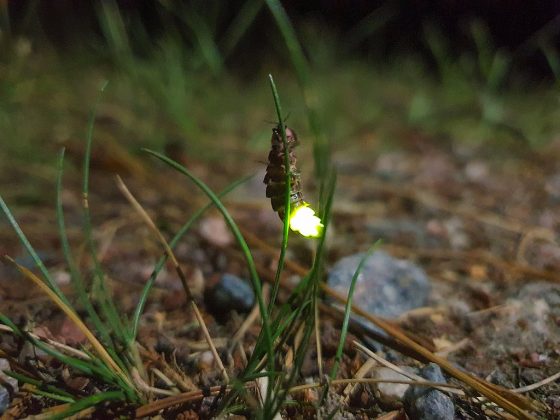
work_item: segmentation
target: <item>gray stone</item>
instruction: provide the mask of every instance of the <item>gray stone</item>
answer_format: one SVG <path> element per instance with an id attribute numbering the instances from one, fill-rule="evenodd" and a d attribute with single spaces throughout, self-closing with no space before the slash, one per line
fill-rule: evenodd
<path id="1" fill-rule="evenodd" d="M 250 311 L 254 304 L 255 299 L 253 290 L 247 282 L 232 274 L 224 273 L 214 287 L 208 290 L 206 294 L 206 301 L 209 306 L 220 315 L 226 315 L 229 311 L 234 310 L 241 312 L 246 312 Z"/>
<path id="2" fill-rule="evenodd" d="M 12 388 L 14 392 L 18 392 L 18 384 L 17 380 L 11 377 L 7 376 L 4 372 L 6 370 L 10 370 L 9 362 L 5 359 L 0 359 L 0 376 L 2 380 L 9 384 Z M 9 406 L 10 402 L 10 394 L 4 386 L 0 385 L 0 415 L 6 411 Z"/>
<path id="3" fill-rule="evenodd" d="M 437 389 L 420 386 L 410 386 L 404 396 L 404 404 L 405 410 L 409 418 L 417 420 L 453 420 L 455 411 L 453 403 L 450 397 Z M 431 382 L 447 383 L 438 365 L 431 363 L 423 368 L 420 372 L 420 376 Z"/>
<path id="4" fill-rule="evenodd" d="M 376 395 L 382 403 L 390 406 L 394 406 L 403 399 L 405 393 L 409 387 L 409 384 L 386 382 L 381 382 L 373 384 L 373 386 L 376 391 Z M 378 367 L 372 371 L 372 377 L 380 380 L 410 381 L 410 378 L 387 367 Z M 404 370 L 411 373 L 415 373 L 413 369 L 408 367 L 403 367 Z"/>
<path id="5" fill-rule="evenodd" d="M 536 352 L 543 353 L 555 348 L 556 344 L 560 341 L 560 326 L 557 321 L 560 316 L 560 285 L 544 282 L 525 284 L 520 290 L 515 298 L 508 299 L 507 304 L 502 310 L 495 313 L 489 325 L 490 329 L 486 328 L 482 339 L 488 342 L 487 351 L 491 357 L 502 357 L 507 354 Z M 483 318 L 480 323 L 487 322 Z"/>
<path id="6" fill-rule="evenodd" d="M 426 305 L 431 288 L 429 279 L 421 268 L 411 262 L 394 258 L 382 251 L 377 251 L 367 259 L 357 280 L 353 298 L 353 302 L 367 311 L 383 317 L 392 318 L 412 309 Z M 346 297 L 353 276 L 364 254 L 360 253 L 343 258 L 336 263 L 329 273 L 328 280 L 328 285 Z"/>

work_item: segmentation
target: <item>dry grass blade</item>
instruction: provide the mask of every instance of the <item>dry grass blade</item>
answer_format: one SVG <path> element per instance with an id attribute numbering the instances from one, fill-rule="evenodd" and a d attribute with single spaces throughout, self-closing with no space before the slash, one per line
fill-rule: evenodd
<path id="1" fill-rule="evenodd" d="M 229 346 L 229 352 L 232 352 L 236 346 L 240 345 L 243 338 L 249 329 L 259 318 L 259 313 L 260 315 L 258 304 L 255 304 L 251 311 L 237 331 L 234 335 Z M 268 284 L 264 284 L 263 287 L 263 296 L 267 304 L 268 300 L 270 288 Z"/>
<path id="2" fill-rule="evenodd" d="M 536 389 L 542 386 L 546 385 L 555 381 L 560 378 L 560 372 L 557 372 L 557 373 L 537 382 L 523 387 L 517 388 L 511 390 L 512 392 L 521 393 L 528 392 Z"/>
<path id="3" fill-rule="evenodd" d="M 413 373 L 404 370 L 383 358 L 379 356 L 363 345 L 357 341 L 353 341 L 353 345 L 359 350 L 369 357 L 377 362 L 402 375 L 420 383 L 428 382 L 425 379 Z M 458 395 L 465 396 L 464 392 L 460 390 L 449 391 Z M 447 391 L 447 389 L 437 388 L 443 391 Z"/>
<path id="4" fill-rule="evenodd" d="M 375 378 L 350 378 L 348 379 L 336 379 L 329 382 L 331 386 L 335 385 L 356 384 L 366 384 L 387 383 L 402 384 L 422 386 L 426 387 L 443 389 L 450 392 L 458 389 L 458 387 L 454 385 L 423 380 L 419 381 L 415 380 L 399 380 Z M 324 383 L 315 382 L 317 383 L 303 384 L 290 388 L 289 393 L 294 393 L 301 392 L 307 389 L 314 388 L 318 388 L 324 386 Z"/>
<path id="5" fill-rule="evenodd" d="M 518 395 L 503 389 L 498 391 L 496 387 L 481 379 L 467 373 L 457 368 L 449 361 L 436 355 L 414 341 L 404 334 L 401 330 L 390 323 L 380 318 L 372 316 L 371 314 L 359 307 L 352 305 L 353 312 L 365 318 L 426 359 L 437 364 L 450 375 L 463 382 L 481 394 L 507 411 L 521 419 L 535 419 L 535 417 L 529 414 L 526 409 L 540 410 L 541 408 L 536 402 L 525 398 L 520 400 Z M 323 284 L 323 289 L 327 294 L 342 302 L 346 301 L 343 296 L 327 286 Z"/>
<path id="6" fill-rule="evenodd" d="M 362 379 L 378 364 L 373 358 L 368 358 L 364 364 L 359 368 L 355 375 L 353 379 Z M 348 403 L 349 398 L 353 393 L 355 388 L 355 384 L 349 384 L 343 389 L 343 394 L 345 399 L 345 403 Z"/>
<path id="7" fill-rule="evenodd" d="M 213 342 L 203 318 L 193 298 L 184 273 L 179 264 L 171 248 L 162 234 L 150 217 L 126 186 L 120 177 L 117 175 L 117 185 L 120 190 L 128 201 L 141 217 L 144 222 L 150 227 L 161 243 L 174 266 L 181 281 L 189 303 L 195 315 L 210 349 L 225 381 L 229 383 L 229 377 L 226 370 Z"/>
<path id="8" fill-rule="evenodd" d="M 30 332 L 26 333 L 31 337 L 35 339 L 43 342 L 51 346 L 56 349 L 60 350 L 61 352 L 74 357 L 85 360 L 91 360 L 90 356 L 86 353 L 64 344 L 48 338 L 39 336 Z M 0 325 L 0 331 L 12 333 L 15 332 L 8 326 L 4 325 Z M 0 355 L 1 357 L 3 352 L 0 349 Z"/>
<path id="9" fill-rule="evenodd" d="M 121 378 L 124 381 L 132 387 L 133 386 L 127 376 L 111 357 L 102 344 L 97 339 L 94 335 L 73 310 L 61 300 L 59 296 L 31 271 L 20 265 L 11 258 L 4 255 L 4 259 L 16 267 L 19 272 L 36 285 L 60 308 L 85 336 L 90 343 L 101 360 L 109 367 L 117 373 Z"/>
<path id="10" fill-rule="evenodd" d="M 222 393 L 230 391 L 232 387 L 226 386 L 215 386 L 200 391 L 200 389 L 165 398 L 140 407 L 136 410 L 135 417 L 138 418 L 142 418 L 154 415 L 160 411 L 170 407 L 204 398 L 204 397 L 218 395 Z M 254 383 L 249 383 L 245 384 L 245 389 L 254 389 Z"/>
<path id="11" fill-rule="evenodd" d="M 170 396 L 175 395 L 178 393 L 171 391 L 153 387 L 147 384 L 141 377 L 137 369 L 133 368 L 131 372 L 131 375 L 138 389 L 140 389 L 148 394 L 150 393 L 155 395 Z"/>

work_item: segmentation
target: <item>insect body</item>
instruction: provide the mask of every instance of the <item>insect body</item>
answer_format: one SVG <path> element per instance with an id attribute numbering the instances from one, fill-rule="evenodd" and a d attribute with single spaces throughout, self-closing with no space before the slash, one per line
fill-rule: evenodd
<path id="1" fill-rule="evenodd" d="M 267 186 L 266 191 L 266 196 L 271 199 L 272 209 L 277 212 L 283 221 L 284 215 L 286 179 L 285 155 L 288 154 L 291 177 L 290 192 L 291 190 L 290 204 L 293 209 L 304 204 L 301 188 L 301 177 L 296 165 L 296 157 L 293 149 L 299 144 L 296 134 L 293 130 L 287 127 L 285 128 L 287 144 L 287 150 L 285 150 L 284 144 L 282 138 L 280 125 L 273 129 L 271 141 L 271 149 L 269 153 L 266 174 L 263 181 Z"/>
<path id="2" fill-rule="evenodd" d="M 271 151 L 269 152 L 267 169 L 263 182 L 267 185 L 266 190 L 266 196 L 271 199 L 272 209 L 276 211 L 281 219 L 284 220 L 285 210 L 286 170 L 286 153 L 288 158 L 290 178 L 290 210 L 289 221 L 291 229 L 300 233 L 304 236 L 313 237 L 319 236 L 323 225 L 315 213 L 303 199 L 303 194 L 301 188 L 301 177 L 296 165 L 296 158 L 294 149 L 299 143 L 295 133 L 291 128 L 285 127 L 286 139 L 286 148 L 282 139 L 281 128 L 279 125 L 273 129 L 271 141 Z"/>

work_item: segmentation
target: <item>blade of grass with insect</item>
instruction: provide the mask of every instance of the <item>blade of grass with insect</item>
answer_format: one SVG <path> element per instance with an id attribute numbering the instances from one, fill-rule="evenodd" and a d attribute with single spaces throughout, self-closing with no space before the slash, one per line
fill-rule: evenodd
<path id="1" fill-rule="evenodd" d="M 84 283 L 82 276 L 78 269 L 71 250 L 66 232 L 62 200 L 62 183 L 64 164 L 64 156 L 65 152 L 64 147 L 60 152 L 57 165 L 57 173 L 56 194 L 56 214 L 62 248 L 64 256 L 70 271 L 72 285 L 77 295 L 79 302 L 86 311 L 96 330 L 100 335 L 105 345 L 110 345 L 111 342 L 109 333 L 104 323 L 102 322 L 90 301 Z M 116 353 L 111 355 L 115 357 Z"/>
<path id="2" fill-rule="evenodd" d="M 94 298 L 98 300 L 102 315 L 109 324 L 116 339 L 123 345 L 126 343 L 127 336 L 125 330 L 123 321 L 124 315 L 120 314 L 116 307 L 111 295 L 107 289 L 106 278 L 97 255 L 96 246 L 93 236 L 93 230 L 89 205 L 89 180 L 91 155 L 96 114 L 103 94 L 108 84 L 107 81 L 101 86 L 97 100 L 90 114 L 88 124 L 86 135 L 86 146 L 83 163 L 82 195 L 83 225 L 83 229 L 89 252 L 93 262 L 94 282 L 93 280 L 92 289 Z"/>
<path id="3" fill-rule="evenodd" d="M 187 169 L 175 161 L 157 152 L 147 149 L 141 149 L 160 160 L 187 177 L 200 189 L 207 195 L 221 213 L 237 241 L 244 255 L 250 275 L 261 315 L 266 348 L 269 360 L 273 361 L 274 356 L 271 329 L 267 310 L 262 293 L 262 283 L 257 272 L 256 266 L 250 250 L 246 242 L 237 225 L 223 204 L 213 191 L 204 183 Z"/>
<path id="4" fill-rule="evenodd" d="M 284 149 L 284 160 L 285 174 L 284 209 L 283 232 L 279 258 L 275 275 L 273 286 L 270 297 L 269 310 L 269 314 L 271 314 L 274 306 L 280 283 L 280 278 L 284 265 L 289 236 L 290 224 L 289 220 L 291 213 L 291 185 L 292 175 L 290 161 L 290 156 L 288 152 L 288 144 L 286 134 L 286 127 L 283 121 L 282 110 L 279 95 L 272 75 L 268 75 L 275 106 Z"/>
<path id="5" fill-rule="evenodd" d="M 137 335 L 140 319 L 147 301 L 148 296 L 159 273 L 164 266 L 167 259 L 167 254 L 164 254 L 158 261 L 149 279 L 143 289 L 140 296 L 139 301 L 136 307 L 132 321 L 131 330 L 129 334 L 129 340 L 134 341 Z M 205 212 L 214 206 L 214 204 L 211 200 L 209 203 L 195 212 L 192 216 L 178 231 L 168 244 L 173 249 L 181 239 L 200 218 Z M 220 199 L 236 189 L 238 187 L 251 179 L 254 175 L 250 175 L 240 179 L 227 186 L 224 190 L 217 194 Z"/>
<path id="6" fill-rule="evenodd" d="M 379 247 L 381 243 L 381 240 L 377 240 L 363 256 L 360 260 L 357 268 L 351 280 L 350 284 L 344 312 L 344 316 L 340 336 L 340 338 L 335 358 L 334 364 L 331 370 L 329 377 L 331 381 L 336 378 L 342 357 L 344 345 L 346 340 L 350 317 L 352 310 L 352 301 L 356 283 L 359 276 L 365 264 L 369 258 Z"/>

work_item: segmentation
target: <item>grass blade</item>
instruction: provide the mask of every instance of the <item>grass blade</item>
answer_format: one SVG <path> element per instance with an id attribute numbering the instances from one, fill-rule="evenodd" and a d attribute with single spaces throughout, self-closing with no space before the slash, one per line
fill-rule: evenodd
<path id="1" fill-rule="evenodd" d="M 150 277 L 142 291 L 134 313 L 129 340 L 135 341 L 141 316 L 145 307 L 149 293 L 159 273 L 163 267 L 167 259 L 167 254 L 165 254 L 158 261 Z M 170 248 L 173 249 L 179 241 L 189 230 L 194 223 L 209 209 L 215 205 L 211 200 L 207 205 L 203 207 L 193 214 L 193 216 L 182 226 L 169 243 Z M 252 175 L 240 179 L 227 186 L 223 191 L 217 194 L 220 199 L 253 177 Z"/>
<path id="2" fill-rule="evenodd" d="M 68 417 L 81 411 L 94 406 L 98 404 L 110 401 L 118 401 L 125 400 L 125 394 L 121 391 L 110 391 L 98 393 L 82 399 L 70 405 L 67 409 L 60 413 L 52 415 L 50 418 L 52 420 L 60 420 Z"/>
<path id="3" fill-rule="evenodd" d="M 240 8 L 239 12 L 233 20 L 223 37 L 222 48 L 223 52 L 222 52 L 224 60 L 231 54 L 253 22 L 263 6 L 263 0 L 246 0 Z"/>
<path id="4" fill-rule="evenodd" d="M 289 220 L 291 212 L 291 204 L 290 200 L 291 194 L 291 181 L 292 177 L 290 159 L 286 134 L 286 128 L 283 119 L 282 110 L 279 95 L 272 75 L 269 75 L 269 79 L 278 119 L 278 125 L 281 129 L 282 140 L 284 149 L 285 184 L 284 220 L 282 241 L 278 263 L 272 290 L 271 292 L 269 308 L 271 313 L 274 306 L 280 283 L 280 278 L 284 265 L 289 235 Z"/>
<path id="5" fill-rule="evenodd" d="M 5 256 L 4 259 L 11 264 L 25 277 L 30 280 L 44 292 L 70 319 L 78 328 L 82 332 L 93 347 L 101 360 L 128 384 L 132 387 L 132 385 L 126 375 L 111 357 L 103 346 L 70 306 L 65 302 L 50 288 L 31 271 L 15 262 L 12 258 Z"/>
<path id="6" fill-rule="evenodd" d="M 6 375 L 11 377 L 19 381 L 19 382 L 29 384 L 37 388 L 37 390 L 45 392 L 49 394 L 48 397 L 56 399 L 60 401 L 69 402 L 75 402 L 75 399 L 73 395 L 67 392 L 52 385 L 47 384 L 40 380 L 38 380 L 23 374 L 11 371 L 3 371 Z"/>
<path id="7" fill-rule="evenodd" d="M 93 260 L 95 280 L 92 286 L 94 297 L 98 299 L 104 317 L 107 321 L 116 336 L 124 343 L 127 338 L 122 320 L 110 295 L 106 287 L 106 283 L 105 276 L 97 256 L 96 245 L 93 236 L 93 230 L 89 206 L 89 183 L 90 165 L 93 136 L 96 115 L 99 104 L 108 82 L 105 82 L 100 89 L 99 95 L 89 118 L 86 136 L 86 146 L 83 163 L 82 196 L 83 217 L 84 231 L 90 255 Z"/>
<path id="8" fill-rule="evenodd" d="M 8 207 L 0 194 L 0 207 L 4 213 L 19 239 L 22 244 L 30 255 L 42 274 L 48 287 L 66 304 L 70 304 L 67 299 L 51 276 L 38 255 L 28 240 Z"/>
<path id="9" fill-rule="evenodd" d="M 342 357 L 343 350 L 349 325 L 350 316 L 352 311 L 352 302 L 355 286 L 358 278 L 366 262 L 373 253 L 377 250 L 381 243 L 381 240 L 377 240 L 369 249 L 360 260 L 357 268 L 351 280 L 345 307 L 343 321 L 340 335 L 340 339 L 335 357 L 335 361 L 329 376 L 330 380 L 334 380 L 336 377 Z"/>
<path id="10" fill-rule="evenodd" d="M 272 14 L 285 41 L 288 51 L 296 72 L 299 84 L 303 94 L 309 124 L 315 138 L 313 146 L 314 154 L 315 173 L 318 180 L 322 183 L 327 177 L 330 164 L 330 146 L 323 132 L 319 117 L 312 104 L 316 101 L 315 96 L 311 91 L 310 68 L 300 43 L 287 14 L 280 1 L 276 0 L 266 0 L 267 5 Z"/>
<path id="11" fill-rule="evenodd" d="M 229 377 L 208 330 L 205 322 L 192 295 L 185 275 L 174 253 L 161 232 L 141 205 L 132 194 L 118 175 L 117 178 L 117 185 L 125 197 L 147 225 L 154 233 L 164 248 L 167 255 L 172 261 L 178 275 L 180 279 L 186 294 L 187 302 L 191 307 L 199 324 L 204 336 L 225 381 L 229 383 Z"/>
<path id="12" fill-rule="evenodd" d="M 302 48 L 298 40 L 294 29 L 285 10 L 279 0 L 266 0 L 267 5 L 277 23 L 278 26 L 284 39 L 298 76 L 301 87 L 304 88 L 309 85 L 309 67 Z"/>
<path id="13" fill-rule="evenodd" d="M 268 314 L 264 301 L 262 290 L 262 284 L 257 272 L 256 266 L 248 246 L 238 227 L 227 210 L 216 195 L 209 187 L 184 167 L 178 163 L 157 152 L 147 149 L 142 149 L 147 153 L 157 158 L 171 167 L 189 178 L 197 187 L 203 191 L 214 204 L 221 213 L 240 246 L 246 260 L 261 316 L 266 346 L 269 359 L 273 360 L 273 345 Z"/>
<path id="14" fill-rule="evenodd" d="M 63 148 L 60 152 L 57 165 L 56 202 L 56 213 L 60 239 L 64 256 L 70 271 L 73 286 L 80 303 L 85 309 L 97 332 L 101 335 L 102 339 L 107 345 L 111 342 L 108 330 L 99 317 L 89 299 L 86 291 L 82 276 L 78 269 L 70 247 L 66 231 L 62 201 L 62 182 L 65 150 Z"/>

